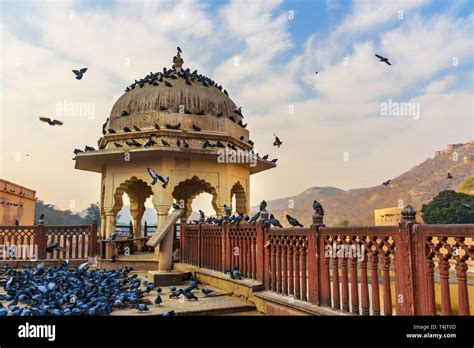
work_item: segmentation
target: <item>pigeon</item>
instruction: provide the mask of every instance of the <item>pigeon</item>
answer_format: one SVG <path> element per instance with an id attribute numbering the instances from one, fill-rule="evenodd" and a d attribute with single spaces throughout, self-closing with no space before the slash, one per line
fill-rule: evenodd
<path id="1" fill-rule="evenodd" d="M 452 179 L 453 177 L 448 171 L 447 175 L 447 179 Z"/>
<path id="2" fill-rule="evenodd" d="M 287 214 L 286 217 L 290 225 L 294 227 L 303 227 L 303 225 L 296 219 Z"/>
<path id="3" fill-rule="evenodd" d="M 122 110 L 121 116 L 126 116 L 130 115 L 128 111 L 124 110 L 123 112 Z"/>
<path id="4" fill-rule="evenodd" d="M 391 180 L 388 180 L 384 182 L 383 183 L 384 186 L 388 186 L 391 182 Z"/>
<path id="5" fill-rule="evenodd" d="M 227 216 L 228 215 L 230 216 L 232 212 L 230 208 L 231 207 L 228 207 L 225 203 L 224 206 L 224 210 Z"/>
<path id="6" fill-rule="evenodd" d="M 312 208 L 313 206 L 313 210 L 315 210 L 319 215 L 323 216 L 324 214 L 324 210 L 321 204 L 315 200 L 313 203 Z"/>
<path id="7" fill-rule="evenodd" d="M 193 300 L 198 301 L 198 298 L 190 291 L 184 291 L 183 294 L 188 300 Z"/>
<path id="8" fill-rule="evenodd" d="M 126 143 L 127 145 L 132 146 L 141 147 L 142 145 L 142 144 L 133 139 L 130 141 L 127 140 Z"/>
<path id="9" fill-rule="evenodd" d="M 174 310 L 170 310 L 172 311 L 168 311 L 162 314 L 162 316 L 176 316 L 176 314 Z"/>
<path id="10" fill-rule="evenodd" d="M 154 129 L 160 130 L 160 127 L 158 123 L 155 123 L 154 127 L 156 128 Z"/>
<path id="11" fill-rule="evenodd" d="M 264 160 L 268 160 L 269 155 L 268 154 L 264 156 L 261 158 Z"/>
<path id="12" fill-rule="evenodd" d="M 279 149 L 282 144 L 282 142 L 279 138 L 279 137 L 274 134 L 273 134 L 275 138 L 275 140 L 273 144 L 273 146 L 277 146 Z"/>
<path id="13" fill-rule="evenodd" d="M 234 267 L 232 271 L 229 271 L 231 279 L 237 279 L 241 280 L 242 279 L 241 276 L 240 272 L 237 267 Z"/>
<path id="14" fill-rule="evenodd" d="M 172 209 L 178 210 L 176 209 L 181 209 L 179 205 L 178 204 L 173 202 L 172 207 L 174 208 Z"/>
<path id="15" fill-rule="evenodd" d="M 147 305 L 143 303 L 139 303 L 141 304 L 138 304 L 138 308 L 139 312 L 148 311 L 149 311 L 149 309 Z"/>
<path id="16" fill-rule="evenodd" d="M 202 290 L 201 288 L 201 292 L 205 295 L 207 296 L 208 295 L 214 292 L 213 290 L 207 288 L 203 288 Z"/>
<path id="17" fill-rule="evenodd" d="M 115 134 L 116 132 L 114 129 L 110 128 L 109 127 L 108 132 L 111 134 Z"/>
<path id="18" fill-rule="evenodd" d="M 152 136 L 150 136 L 148 140 L 145 144 L 144 147 L 149 147 L 157 144 L 152 138 Z"/>
<path id="19" fill-rule="evenodd" d="M 117 233 L 113 233 L 109 236 L 108 243 L 108 244 L 112 244 L 112 243 L 116 238 L 118 234 Z"/>
<path id="20" fill-rule="evenodd" d="M 253 216 L 252 217 L 249 221 L 249 223 L 251 223 L 256 222 L 260 217 L 261 213 L 260 211 L 258 212 Z"/>
<path id="21" fill-rule="evenodd" d="M 51 126 L 59 125 L 59 126 L 63 125 L 63 122 L 55 119 L 54 120 L 47 117 L 39 117 L 40 121 L 47 123 Z"/>
<path id="22" fill-rule="evenodd" d="M 157 296 L 154 301 L 155 305 L 159 306 L 160 304 L 161 306 L 162 300 L 162 299 L 160 295 L 157 295 Z"/>
<path id="23" fill-rule="evenodd" d="M 114 142 L 114 145 L 118 148 L 123 147 L 120 143 Z"/>
<path id="24" fill-rule="evenodd" d="M 168 87 L 173 87 L 173 86 L 170 82 L 166 81 L 164 81 L 165 85 Z"/>
<path id="25" fill-rule="evenodd" d="M 86 145 L 85 148 L 84 152 L 85 151 L 86 152 L 91 151 L 95 151 L 94 147 L 91 147 Z"/>
<path id="26" fill-rule="evenodd" d="M 78 149 L 76 149 L 72 152 L 76 155 L 79 155 L 77 154 L 81 153 L 85 151 Z"/>
<path id="27" fill-rule="evenodd" d="M 194 124 L 193 123 L 192 127 L 194 131 L 199 132 L 201 131 L 201 128 L 197 126 Z"/>
<path id="28" fill-rule="evenodd" d="M 264 200 L 263 199 L 259 206 L 259 210 L 260 212 L 265 211 L 266 211 L 267 206 L 267 202 Z"/>
<path id="29" fill-rule="evenodd" d="M 173 298 L 177 298 L 179 297 L 183 294 L 183 290 L 182 289 L 178 289 L 174 291 L 169 295 L 170 300 L 171 299 Z"/>
<path id="30" fill-rule="evenodd" d="M 73 70 L 71 71 L 75 74 L 75 78 L 78 80 L 80 80 L 84 77 L 83 76 L 87 70 L 89 68 L 83 68 L 79 70 Z"/>
<path id="31" fill-rule="evenodd" d="M 243 213 L 239 213 L 238 216 L 236 216 L 233 222 L 237 224 L 237 225 L 241 223 L 240 222 L 244 219 L 244 217 Z"/>
<path id="32" fill-rule="evenodd" d="M 272 163 L 276 163 L 278 160 L 278 158 L 273 159 L 271 161 Z"/>
<path id="33" fill-rule="evenodd" d="M 141 130 L 139 127 L 135 126 L 133 126 L 134 130 L 138 132 L 142 131 Z"/>
<path id="34" fill-rule="evenodd" d="M 178 45 L 177 50 L 179 53 L 182 53 L 182 51 L 180 47 Z"/>
<path id="35" fill-rule="evenodd" d="M 283 228 L 283 227 L 280 223 L 274 216 L 273 214 L 270 214 L 270 218 L 269 220 L 270 224 L 271 224 L 276 227 Z"/>
<path id="36" fill-rule="evenodd" d="M 46 249 L 47 253 L 53 253 L 55 251 L 65 251 L 66 249 L 59 246 L 59 243 L 55 243 L 48 245 Z"/>
<path id="37" fill-rule="evenodd" d="M 171 146 L 166 140 L 162 139 L 161 141 L 164 146 L 170 147 Z"/>
<path id="38" fill-rule="evenodd" d="M 131 132 L 130 128 L 126 127 L 123 128 L 124 132 Z"/>
<path id="39" fill-rule="evenodd" d="M 462 204 L 464 208 L 471 209 L 471 206 L 469 204 L 465 203 Z"/>
<path id="40" fill-rule="evenodd" d="M 391 65 L 391 63 L 390 63 L 388 58 L 381 56 L 377 54 L 374 55 L 381 60 L 379 61 L 382 62 L 383 62 L 387 64 L 387 65 Z"/>
<path id="41" fill-rule="evenodd" d="M 201 219 L 205 219 L 205 213 L 201 210 L 199 210 L 200 217 Z"/>
<path id="42" fill-rule="evenodd" d="M 162 176 L 157 174 L 152 168 L 148 167 L 147 170 L 150 175 L 152 178 L 153 179 L 151 184 L 154 185 L 158 180 L 162 182 L 162 187 L 165 188 L 166 188 L 169 182 L 169 177 Z"/>

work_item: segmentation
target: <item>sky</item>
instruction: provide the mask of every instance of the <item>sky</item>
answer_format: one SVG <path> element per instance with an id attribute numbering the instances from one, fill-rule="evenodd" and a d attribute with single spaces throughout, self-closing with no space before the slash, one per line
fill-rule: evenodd
<path id="1" fill-rule="evenodd" d="M 101 127 L 124 88 L 136 79 L 169 66 L 178 45 L 183 49 L 184 66 L 209 76 L 227 89 L 232 100 L 241 107 L 257 152 L 278 158 L 278 168 L 251 176 L 251 203 L 293 195 L 313 186 L 331 186 L 347 189 L 373 186 L 403 173 L 449 143 L 466 142 L 474 138 L 473 94 L 474 90 L 473 1 L 309 1 L 42 1 L 0 0 L 0 177 L 36 190 L 39 198 L 60 208 L 80 211 L 99 198 L 100 174 L 75 170 L 72 149 L 94 144 L 101 135 Z M 65 121 L 63 127 L 50 127 L 37 121 L 39 116 L 51 116 Z M 84 80 L 77 81 L 70 70 L 89 67 Z M 280 149 L 272 147 L 274 132 L 284 141 Z M 392 66 L 379 62 L 374 53 L 388 57 Z M 396 108 L 403 105 L 413 107 L 397 113 Z M 72 104 L 74 108 L 70 113 L 65 106 Z"/>

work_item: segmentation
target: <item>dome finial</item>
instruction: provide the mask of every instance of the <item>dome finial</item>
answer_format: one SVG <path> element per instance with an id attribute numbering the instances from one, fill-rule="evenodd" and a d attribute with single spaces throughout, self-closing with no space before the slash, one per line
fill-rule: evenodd
<path id="1" fill-rule="evenodd" d="M 173 57 L 173 63 L 177 71 L 181 71 L 182 66 L 184 62 L 184 61 L 181 57 L 182 50 L 181 50 L 179 46 L 177 48 L 177 55 Z"/>

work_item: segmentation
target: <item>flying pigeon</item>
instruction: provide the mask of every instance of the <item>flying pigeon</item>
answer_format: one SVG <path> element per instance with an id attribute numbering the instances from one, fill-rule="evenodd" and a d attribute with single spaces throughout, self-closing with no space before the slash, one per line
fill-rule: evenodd
<path id="1" fill-rule="evenodd" d="M 40 121 L 47 123 L 52 126 L 59 125 L 59 126 L 63 125 L 63 122 L 58 120 L 53 120 L 47 117 L 39 117 Z"/>
<path id="2" fill-rule="evenodd" d="M 151 183 L 152 185 L 156 184 L 156 183 L 158 180 L 162 182 L 162 187 L 165 188 L 166 188 L 169 182 L 169 177 L 162 176 L 157 174 L 152 168 L 148 167 L 147 170 L 149 174 L 152 178 L 153 179 Z"/>
<path id="3" fill-rule="evenodd" d="M 388 58 L 381 56 L 377 54 L 374 55 L 381 60 L 379 61 L 382 62 L 383 62 L 387 64 L 387 65 L 391 65 L 391 63 L 390 63 Z"/>
<path id="4" fill-rule="evenodd" d="M 53 253 L 55 251 L 65 251 L 66 249 L 59 246 L 59 243 L 55 243 L 48 245 L 46 249 L 47 253 Z"/>
<path id="5" fill-rule="evenodd" d="M 83 68 L 79 70 L 73 70 L 71 71 L 75 74 L 75 78 L 78 80 L 81 80 L 83 76 L 87 70 L 89 68 Z"/>
<path id="6" fill-rule="evenodd" d="M 279 138 L 279 137 L 274 134 L 273 134 L 275 138 L 275 140 L 273 144 L 273 146 L 277 146 L 279 149 L 280 147 L 282 143 L 282 142 Z"/>

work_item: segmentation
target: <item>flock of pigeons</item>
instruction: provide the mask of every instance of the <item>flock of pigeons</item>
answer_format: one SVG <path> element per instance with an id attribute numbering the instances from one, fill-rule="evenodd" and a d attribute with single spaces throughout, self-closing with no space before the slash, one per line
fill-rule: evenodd
<path id="1" fill-rule="evenodd" d="M 259 206 L 259 211 L 251 217 L 242 213 L 232 214 L 231 208 L 224 203 L 224 209 L 225 215 L 219 218 L 211 216 L 205 218 L 205 213 L 199 209 L 200 219 L 190 221 L 196 224 L 203 222 L 207 224 L 215 224 L 220 226 L 224 223 L 239 225 L 242 221 L 250 223 L 255 223 L 262 218 L 262 212 L 267 212 L 267 203 L 264 199 Z M 279 220 L 271 213 L 267 219 L 263 220 L 263 224 L 265 228 L 276 227 L 283 228 Z M 286 218 L 289 224 L 293 227 L 303 227 L 303 225 L 295 218 L 286 213 Z M 324 212 L 322 205 L 318 202 L 314 200 L 313 205 L 313 209 L 322 216 Z M 181 208 L 175 203 L 173 203 L 173 208 L 177 209 Z"/>
<path id="2" fill-rule="evenodd" d="M 0 316 L 12 315 L 17 316 L 85 316 L 108 315 L 115 309 L 136 309 L 141 312 L 149 310 L 150 300 L 144 297 L 156 289 L 156 296 L 153 302 L 158 307 L 163 303 L 162 289 L 145 280 L 141 281 L 136 274 L 130 275 L 132 268 L 118 269 L 89 270 L 89 262 L 84 263 L 75 268 L 70 266 L 67 261 L 62 260 L 61 265 L 46 269 L 43 263 L 37 263 L 35 267 L 26 266 L 23 271 L 17 270 L 7 265 L 0 271 L 0 285 L 5 289 L 5 293 L 0 295 Z M 195 277 L 191 277 L 187 287 L 178 290 L 175 286 L 170 287 L 170 299 L 182 296 L 189 300 L 199 300 L 193 291 L 199 289 L 197 285 L 201 284 Z M 213 289 L 203 288 L 200 290 L 205 297 L 213 293 Z M 171 316 L 176 315 L 175 311 L 166 311 L 162 316 Z M 234 269 L 232 277 L 240 278 L 240 273 Z M 7 306 L 2 305 L 4 301 L 9 302 Z"/>

